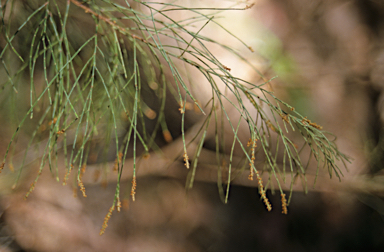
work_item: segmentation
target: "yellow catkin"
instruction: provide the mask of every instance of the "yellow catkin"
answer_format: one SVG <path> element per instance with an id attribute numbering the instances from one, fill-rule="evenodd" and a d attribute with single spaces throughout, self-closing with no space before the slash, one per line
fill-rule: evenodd
<path id="1" fill-rule="evenodd" d="M 133 177 L 132 181 L 132 185 L 131 192 L 132 200 L 135 201 L 136 187 L 137 186 L 136 181 L 136 177 Z"/>
<path id="2" fill-rule="evenodd" d="M 262 200 L 263 198 L 264 204 L 265 204 L 268 211 L 271 211 L 272 209 L 272 207 L 267 197 L 266 198 L 266 194 L 264 188 L 262 179 L 259 174 L 257 170 L 256 173 L 255 171 L 257 177 L 259 188 L 259 195 L 260 193 Z"/>
<path id="3" fill-rule="evenodd" d="M 191 168 L 190 167 L 189 158 L 186 152 L 185 152 L 183 156 L 184 158 L 184 162 L 187 169 Z"/>
<path id="4" fill-rule="evenodd" d="M 287 214 L 288 213 L 287 204 L 286 197 L 284 196 L 286 196 L 283 192 L 281 195 L 282 208 L 282 212 L 283 214 Z"/>
<path id="5" fill-rule="evenodd" d="M 323 127 L 313 122 L 310 122 L 312 121 L 306 118 L 308 117 L 304 117 L 301 122 L 303 123 L 301 124 L 308 125 L 309 125 L 320 130 L 323 128 Z"/>
<path id="6" fill-rule="evenodd" d="M 67 183 L 68 178 L 71 172 L 74 167 L 73 164 L 71 164 L 69 169 L 67 170 L 66 171 L 63 181 L 63 185 L 66 185 Z"/>
<path id="7" fill-rule="evenodd" d="M 111 206 L 111 207 L 108 212 L 104 219 L 104 221 L 101 229 L 99 234 L 102 235 L 103 235 L 108 225 L 108 222 L 111 217 L 113 210 L 114 212 L 115 206 Z"/>
<path id="8" fill-rule="evenodd" d="M 250 173 L 248 177 L 249 180 L 253 181 L 254 174 L 252 164 L 250 164 Z"/>
<path id="9" fill-rule="evenodd" d="M 315 123 L 311 122 L 309 122 L 309 126 L 310 124 L 311 126 L 316 128 L 320 130 L 323 128 L 323 127 Z"/>
<path id="10" fill-rule="evenodd" d="M 82 193 L 83 197 L 87 197 L 85 190 L 85 188 L 83 183 L 79 178 L 78 182 L 78 186 L 79 186 Z"/>
<path id="11" fill-rule="evenodd" d="M 252 146 L 251 149 L 251 162 L 249 163 L 250 169 L 250 173 L 248 177 L 249 180 L 253 181 L 254 174 L 253 165 L 254 167 L 255 155 L 255 149 L 257 146 L 256 141 L 257 143 L 257 139 L 251 140 L 253 139 L 250 139 L 247 144 L 247 147 Z"/>
<path id="12" fill-rule="evenodd" d="M 85 189 L 84 185 L 82 181 L 82 177 L 85 172 L 86 168 L 86 164 L 83 164 L 82 168 L 81 168 L 79 177 L 78 182 L 78 186 L 79 186 L 82 193 L 83 197 L 87 197 L 85 190 Z"/>

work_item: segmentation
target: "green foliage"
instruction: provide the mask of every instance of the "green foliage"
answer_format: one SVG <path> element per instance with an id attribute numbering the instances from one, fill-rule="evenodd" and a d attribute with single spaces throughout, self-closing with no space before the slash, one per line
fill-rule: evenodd
<path id="1" fill-rule="evenodd" d="M 12 161 L 15 140 L 21 132 L 29 137 L 20 167 L 16 167 L 18 174 L 16 184 L 28 158 L 27 152 L 33 147 L 39 149 L 40 168 L 35 184 L 46 164 L 59 181 L 58 156 L 62 153 L 67 176 L 76 167 L 76 182 L 83 189 L 82 177 L 84 165 L 89 162 L 95 146 L 105 146 L 97 152 L 99 162 L 109 161 L 111 151 L 116 161 L 118 174 L 118 185 L 112 209 L 119 204 L 120 180 L 126 158 L 133 158 L 133 178 L 132 197 L 135 192 L 137 159 L 153 151 L 161 152 L 161 147 L 179 136 L 183 139 L 181 154 L 189 167 L 187 148 L 192 141 L 197 143 L 197 149 L 191 161 L 187 186 L 192 187 L 195 172 L 199 167 L 198 160 L 206 138 L 209 124 L 213 123 L 217 129 L 215 135 L 217 157 L 227 154 L 232 161 L 235 146 L 241 149 L 245 158 L 241 170 L 249 163 L 252 177 L 255 172 L 259 181 L 261 195 L 266 194 L 258 172 L 268 172 L 271 179 L 275 179 L 282 195 L 281 178 L 285 181 L 286 173 L 291 176 L 291 190 L 296 177 L 305 181 L 306 170 L 313 156 L 317 162 L 319 171 L 321 164 L 340 179 L 342 173 L 337 163 L 349 161 L 320 127 L 295 111 L 293 107 L 278 98 L 268 88 L 271 82 L 253 67 L 263 81 L 259 84 L 250 83 L 232 75 L 229 68 L 223 65 L 209 49 L 213 45 L 233 54 L 246 64 L 246 60 L 228 45 L 199 33 L 208 25 L 214 25 L 246 46 L 251 53 L 252 49 L 215 20 L 222 11 L 245 11 L 251 7 L 207 8 L 188 8 L 172 3 L 113 1 L 54 1 L 10 1 L 1 2 L 1 46 L 0 50 L 1 68 L 1 107 L 7 109 L 1 113 L 17 125 L 4 157 L 3 165 Z M 207 104 L 201 104 L 196 96 L 198 86 L 186 72 L 186 66 L 191 66 L 199 71 L 209 83 L 212 97 Z M 188 118 L 188 107 L 193 103 L 199 111 L 192 121 L 198 118 L 202 122 L 196 138 L 189 140 L 184 136 L 192 123 Z M 233 133 L 231 153 L 223 153 L 224 120 Z M 238 136 L 239 125 L 244 122 L 248 125 L 252 148 L 248 148 Z M 227 179 L 219 181 L 221 193 L 226 186 L 225 202 L 228 198 L 230 184 L 233 179 L 233 163 L 229 162 Z M 287 136 L 290 131 L 300 132 L 304 145 L 300 148 Z M 254 151 L 261 153 L 265 158 L 264 164 L 258 169 L 254 164 Z M 170 13 L 186 12 L 185 19 L 174 20 Z M 239 119 L 234 121 L 228 111 L 228 106 L 238 112 Z M 301 155 L 302 150 L 308 150 L 309 156 L 303 163 Z"/>

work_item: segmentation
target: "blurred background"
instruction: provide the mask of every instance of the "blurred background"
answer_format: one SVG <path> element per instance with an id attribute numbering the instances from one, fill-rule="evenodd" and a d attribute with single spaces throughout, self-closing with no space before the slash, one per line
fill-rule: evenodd
<path id="1" fill-rule="evenodd" d="M 16 191 L 4 194 L 1 199 L 1 228 L 0 233 L 1 251 L 221 251 L 384 251 L 384 210 L 383 171 L 384 153 L 382 108 L 384 76 L 384 2 L 372 0 L 334 0 L 330 1 L 280 0 L 260 0 L 243 3 L 254 7 L 236 14 L 227 13 L 222 25 L 234 26 L 234 33 L 254 48 L 257 55 L 249 56 L 249 60 L 262 68 L 266 77 L 278 76 L 270 85 L 278 97 L 292 105 L 298 111 L 337 136 L 339 150 L 354 158 L 342 180 L 346 186 L 333 187 L 325 192 L 310 190 L 308 194 L 298 191 L 294 192 L 287 216 L 280 213 L 280 195 L 267 194 L 275 210 L 268 212 L 260 199 L 257 189 L 241 186 L 232 186 L 228 205 L 221 202 L 215 183 L 196 182 L 192 190 L 185 191 L 185 180 L 160 177 L 140 177 L 135 203 L 129 200 L 130 180 L 122 184 L 122 191 L 128 192 L 122 201 L 122 211 L 113 213 L 105 234 L 100 237 L 99 232 L 112 201 L 116 184 L 110 183 L 105 187 L 98 185 L 86 185 L 88 198 L 83 198 L 78 191 L 75 198 L 71 186 L 64 187 L 52 179 L 48 172 L 42 176 L 34 191 L 25 202 L 23 198 L 30 185 L 30 181 Z M 259 77 L 240 67 L 229 58 L 223 57 L 223 63 L 233 69 L 234 74 L 245 79 L 259 81 Z M 1 142 L 0 149 L 3 155 L 13 130 L 4 119 L 0 131 Z M 212 6 L 220 6 L 231 2 L 213 1 Z M 27 135 L 18 137 L 19 144 L 28 141 Z M 5 47 L 6 41 L 0 37 L 1 47 Z M 196 1 L 189 1 L 190 6 Z"/>

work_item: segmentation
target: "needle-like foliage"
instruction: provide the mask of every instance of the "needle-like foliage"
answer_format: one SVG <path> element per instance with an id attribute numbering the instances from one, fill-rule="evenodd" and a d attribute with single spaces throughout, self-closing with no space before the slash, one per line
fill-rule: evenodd
<path id="1" fill-rule="evenodd" d="M 120 185 L 125 159 L 133 158 L 132 189 L 131 196 L 135 198 L 137 168 L 137 160 L 153 151 L 161 151 L 161 147 L 172 142 L 177 136 L 183 139 L 179 156 L 184 159 L 185 168 L 190 170 L 186 187 L 192 186 L 210 123 L 217 128 L 215 133 L 218 167 L 228 174 L 219 178 L 220 189 L 226 202 L 235 170 L 243 172 L 249 164 L 249 179 L 257 178 L 261 195 L 269 211 L 270 207 L 260 173 L 267 172 L 276 181 L 282 196 L 283 210 L 286 214 L 287 203 L 281 184 L 287 176 L 291 177 L 291 189 L 296 178 L 303 179 L 304 185 L 307 167 L 312 157 L 317 161 L 319 170 L 322 165 L 328 169 L 330 176 L 343 176 L 338 164 L 349 160 L 337 148 L 333 140 L 329 139 L 320 126 L 296 112 L 294 108 L 280 99 L 268 88 L 270 81 L 254 68 L 260 76 L 261 84 L 250 83 L 232 75 L 230 68 L 222 64 L 209 48 L 216 46 L 237 56 L 243 62 L 243 57 L 225 43 L 206 36 L 202 32 L 207 25 L 214 25 L 237 40 L 252 52 L 252 48 L 228 31 L 215 20 L 222 11 L 245 11 L 252 6 L 237 6 L 225 8 L 187 8 L 175 3 L 162 3 L 158 2 L 94 0 L 86 1 L 74 0 L 1 1 L 0 54 L 0 84 L 2 116 L 8 118 L 15 128 L 1 165 L 13 163 L 15 141 L 22 132 L 29 137 L 19 167 L 14 168 L 17 173 L 15 186 L 30 159 L 27 153 L 33 149 L 39 149 L 39 170 L 34 183 L 27 195 L 32 191 L 44 167 L 48 167 L 57 179 L 67 183 L 71 173 L 76 173 L 75 182 L 86 196 L 82 178 L 87 163 L 108 161 L 112 153 L 118 178 L 116 196 L 107 219 L 115 207 L 120 208 Z M 233 134 L 231 151 L 227 155 L 230 163 L 220 162 L 223 150 L 224 125 L 228 125 Z M 201 125 L 195 138 L 187 138 L 188 115 L 194 108 Z M 198 94 L 199 85 L 209 86 L 212 97 L 205 105 L 201 103 Z M 188 67 L 199 71 L 207 83 L 195 83 L 187 73 Z M 242 122 L 248 125 L 250 139 L 247 145 L 238 135 Z M 244 161 L 238 168 L 233 161 L 234 147 L 242 149 Z M 300 132 L 304 146 L 297 146 L 287 134 L 293 131 Z M 256 151 L 264 157 L 264 165 L 256 168 L 255 161 Z M 187 150 L 192 141 L 197 144 L 191 161 Z M 186 12 L 185 19 L 175 20 L 171 13 Z M 239 119 L 233 120 L 228 110 L 237 111 Z M 301 151 L 308 149 L 309 157 L 302 161 Z M 65 166 L 65 176 L 61 179 L 58 166 Z M 63 165 L 59 160 L 59 155 L 63 155 Z"/>

